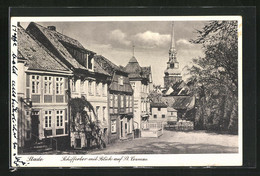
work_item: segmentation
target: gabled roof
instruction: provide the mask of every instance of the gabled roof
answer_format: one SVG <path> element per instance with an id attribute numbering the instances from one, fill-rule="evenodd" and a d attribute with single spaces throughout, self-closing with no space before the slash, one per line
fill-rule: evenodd
<path id="1" fill-rule="evenodd" d="M 31 36 L 20 26 L 18 26 L 18 58 L 26 60 L 28 65 L 28 69 L 34 70 L 51 71 L 66 71 L 70 73 L 71 71 L 56 57 L 51 53 L 43 46 L 36 40 Z"/>
<path id="2" fill-rule="evenodd" d="M 109 60 L 108 59 L 101 55 L 95 55 L 94 57 L 94 61 L 99 64 L 102 68 L 103 69 L 112 76 L 115 71 L 123 72 L 123 73 L 127 74 L 124 70 Z"/>
<path id="3" fill-rule="evenodd" d="M 86 70 L 88 70 L 85 66 L 81 65 L 69 52 L 66 48 L 65 46 L 67 46 L 78 49 L 79 50 L 84 53 L 90 53 L 94 55 L 96 53 L 83 47 L 80 42 L 65 35 L 60 33 L 55 30 L 52 30 L 33 22 L 31 22 L 27 28 L 26 30 L 34 35 L 41 35 L 40 37 L 46 36 L 45 37 L 50 43 L 48 44 L 53 45 L 53 46 L 62 58 L 66 60 L 71 66 L 77 69 Z M 94 61 L 94 69 L 93 69 L 95 73 L 103 74 L 108 76 L 109 74 L 104 70 Z"/>
<path id="4" fill-rule="evenodd" d="M 185 109 L 192 109 L 194 107 L 195 103 L 195 97 L 193 96 L 169 96 L 165 97 L 162 97 L 162 102 L 163 102 L 169 106 L 167 107 L 171 107 L 178 110 Z"/>
<path id="5" fill-rule="evenodd" d="M 164 95 L 169 96 L 184 95 L 188 95 L 189 93 L 189 88 L 186 83 L 182 80 L 175 82 L 172 86 L 168 88 L 168 90 L 164 92 Z"/>
<path id="6" fill-rule="evenodd" d="M 174 99 L 175 100 L 172 106 L 175 109 L 190 109 L 194 107 L 195 103 L 195 98 L 192 96 L 175 96 Z"/>

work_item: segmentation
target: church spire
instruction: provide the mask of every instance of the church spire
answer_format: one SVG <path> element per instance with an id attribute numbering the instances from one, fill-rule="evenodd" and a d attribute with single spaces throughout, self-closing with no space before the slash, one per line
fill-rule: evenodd
<path id="1" fill-rule="evenodd" d="M 175 48 L 175 44 L 174 31 L 174 22 L 172 22 L 172 27 L 171 40 L 171 49 L 174 49 Z"/>
<path id="2" fill-rule="evenodd" d="M 169 61 L 174 62 L 172 61 L 176 61 L 176 56 L 177 52 L 176 51 L 175 44 L 174 29 L 174 22 L 172 22 L 172 26 L 171 41 L 171 45 L 169 51 Z"/>

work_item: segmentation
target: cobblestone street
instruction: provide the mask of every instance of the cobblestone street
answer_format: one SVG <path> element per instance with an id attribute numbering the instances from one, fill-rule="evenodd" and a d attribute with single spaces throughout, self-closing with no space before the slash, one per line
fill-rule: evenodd
<path id="1" fill-rule="evenodd" d="M 124 141 L 118 142 L 114 144 L 108 145 L 105 149 L 97 151 L 91 151 L 90 154 L 183 154 L 190 153 L 188 154 L 197 153 L 234 153 L 238 152 L 238 136 L 234 135 L 227 135 L 211 133 L 205 133 L 204 131 L 192 132 L 184 132 L 168 131 L 164 130 L 164 134 L 158 138 L 141 138 L 135 139 L 131 141 Z"/>
<path id="2" fill-rule="evenodd" d="M 137 138 L 132 140 L 124 141 L 119 141 L 112 144 L 108 144 L 106 148 L 102 149 L 82 150 L 56 151 L 49 151 L 41 154 L 46 154 L 50 155 L 55 154 L 73 154 L 82 154 L 80 155 L 89 154 L 96 154 L 100 155 L 105 154 L 185 154 L 208 153 L 238 153 L 238 135 L 231 135 L 211 133 L 207 133 L 203 131 L 181 132 L 164 130 L 164 134 L 158 138 Z M 26 153 L 29 154 L 38 154 L 40 153 Z"/>

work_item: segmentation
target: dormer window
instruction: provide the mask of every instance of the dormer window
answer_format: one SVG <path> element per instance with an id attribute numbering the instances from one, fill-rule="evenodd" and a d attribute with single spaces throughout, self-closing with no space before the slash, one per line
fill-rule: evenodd
<path id="1" fill-rule="evenodd" d="M 88 64 L 87 68 L 92 70 L 93 68 L 93 58 L 91 56 L 90 58 L 88 54 L 87 56 L 88 60 L 87 64 Z"/>
<path id="2" fill-rule="evenodd" d="M 123 86 L 123 76 L 120 76 L 118 79 L 118 84 L 122 86 Z"/>

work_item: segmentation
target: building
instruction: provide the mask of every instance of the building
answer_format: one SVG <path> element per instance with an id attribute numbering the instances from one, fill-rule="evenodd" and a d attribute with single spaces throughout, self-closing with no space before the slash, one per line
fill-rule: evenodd
<path id="1" fill-rule="evenodd" d="M 132 139 L 133 137 L 133 92 L 128 75 L 124 70 L 113 63 L 106 58 L 100 55 L 95 55 L 94 59 L 104 70 L 110 74 L 111 80 L 108 85 L 108 99 L 109 115 L 108 136 L 108 140 L 110 143 L 115 141 L 119 139 Z"/>
<path id="2" fill-rule="evenodd" d="M 159 122 L 165 124 L 166 124 L 168 120 L 168 116 L 167 105 L 165 103 L 161 102 L 151 102 L 150 104 L 152 115 L 149 120 L 149 122 L 157 122 L 155 123 Z"/>
<path id="3" fill-rule="evenodd" d="M 55 56 L 50 52 L 40 43 L 20 26 L 18 24 L 18 84 L 19 114 L 18 112 L 19 147 L 25 149 L 30 147 L 40 141 L 45 141 L 54 140 L 53 143 L 56 142 L 57 147 L 65 146 L 68 141 L 69 130 L 68 103 L 68 81 L 72 75 L 72 71 Z"/>
<path id="4" fill-rule="evenodd" d="M 174 23 L 172 23 L 172 27 L 171 42 L 171 46 L 169 50 L 169 61 L 167 63 L 167 67 L 164 73 L 165 74 L 164 79 L 164 86 L 167 91 L 175 82 L 177 82 L 182 79 L 181 73 L 179 67 L 179 63 L 176 56 L 177 54 L 175 46 L 174 31 Z"/>
<path id="5" fill-rule="evenodd" d="M 60 33 L 57 31 L 55 26 L 48 26 L 47 28 L 33 22 L 29 24 L 26 30 L 32 35 L 43 45 L 52 53 L 63 63 L 73 71 L 73 76 L 69 84 L 69 90 L 71 95 L 70 99 L 84 97 L 93 106 L 94 112 L 88 110 L 88 115 L 92 121 L 96 121 L 101 132 L 103 136 L 103 139 L 106 143 L 107 139 L 108 118 L 107 95 L 107 83 L 110 79 L 110 75 L 95 62 L 94 57 L 96 53 L 85 48 L 78 41 Z M 93 136 L 86 134 L 92 134 L 89 128 L 85 129 L 79 128 L 71 128 L 71 146 L 74 148 L 86 148 L 91 147 L 94 143 Z M 71 123 L 75 123 L 76 119 Z"/>
<path id="6" fill-rule="evenodd" d="M 150 103 L 148 97 L 149 94 L 152 88 L 152 80 L 151 67 L 141 67 L 138 62 L 136 58 L 133 56 L 129 61 L 127 65 L 123 68 L 128 74 L 132 88 L 134 92 L 134 129 L 136 129 L 141 130 L 146 128 L 146 123 L 147 123 L 150 116 Z"/>
<path id="7" fill-rule="evenodd" d="M 191 95 L 190 91 L 190 87 L 191 83 L 185 83 L 182 79 L 181 73 L 179 69 L 179 63 L 177 59 L 177 52 L 175 47 L 174 28 L 174 23 L 172 23 L 171 46 L 170 45 L 169 56 L 169 60 L 167 63 L 167 68 L 164 73 L 165 73 L 164 80 L 164 85 L 165 89 L 164 89 L 161 101 L 167 105 L 167 109 L 168 113 L 167 112 L 168 123 L 172 123 L 174 124 L 179 121 L 185 120 L 192 121 L 194 117 L 195 105 L 195 97 Z"/>

